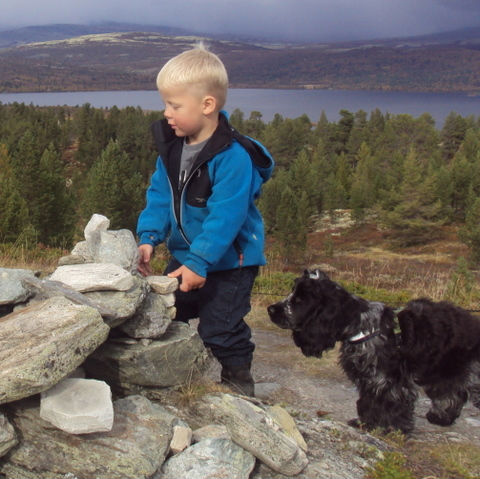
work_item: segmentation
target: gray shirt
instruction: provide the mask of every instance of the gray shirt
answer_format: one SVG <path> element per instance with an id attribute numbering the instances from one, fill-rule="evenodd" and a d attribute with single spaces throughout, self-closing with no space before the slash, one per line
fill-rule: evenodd
<path id="1" fill-rule="evenodd" d="M 191 145 L 186 143 L 186 139 L 184 139 L 181 157 L 180 161 L 179 180 L 179 185 L 183 185 L 191 169 L 193 164 L 201 151 L 209 139 L 207 139 L 199 143 Z"/>

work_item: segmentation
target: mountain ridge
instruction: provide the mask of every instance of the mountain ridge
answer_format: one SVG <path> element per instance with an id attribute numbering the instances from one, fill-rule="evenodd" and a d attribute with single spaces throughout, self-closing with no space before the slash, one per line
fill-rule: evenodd
<path id="1" fill-rule="evenodd" d="M 314 88 L 413 91 L 480 93 L 480 27 L 431 35 L 363 41 L 324 43 L 287 43 L 268 41 L 238 39 L 227 35 L 206 37 L 186 30 L 172 32 L 168 27 L 155 27 L 132 24 L 107 24 L 92 26 L 61 24 L 49 27 L 30 27 L 18 30 L 16 38 L 13 31 L 0 32 L 0 47 L 7 39 L 14 44 L 0 49 L 0 92 L 141 89 L 154 89 L 154 77 L 165 61 L 203 39 L 226 64 L 232 87 L 243 88 Z M 136 28 L 149 27 L 151 31 L 141 31 Z"/>

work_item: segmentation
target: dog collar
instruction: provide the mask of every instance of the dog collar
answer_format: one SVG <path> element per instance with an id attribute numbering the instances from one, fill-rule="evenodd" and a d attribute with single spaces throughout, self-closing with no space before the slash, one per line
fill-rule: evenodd
<path id="1" fill-rule="evenodd" d="M 361 332 L 352 337 L 348 339 L 348 342 L 352 344 L 356 344 L 364 342 L 370 339 L 379 335 L 381 331 L 377 330 L 376 330 L 372 332 Z"/>

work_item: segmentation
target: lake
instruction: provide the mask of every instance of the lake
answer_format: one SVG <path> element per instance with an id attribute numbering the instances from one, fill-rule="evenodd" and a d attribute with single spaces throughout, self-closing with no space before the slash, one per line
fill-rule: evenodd
<path id="1" fill-rule="evenodd" d="M 377 107 L 384 113 L 400 114 L 405 113 L 417 117 L 426 112 L 430 113 L 435 120 L 437 128 L 441 128 L 446 116 L 453 111 L 463 116 L 480 116 L 480 96 L 470 96 L 459 93 L 431 93 L 335 90 L 285 90 L 263 89 L 229 89 L 226 109 L 230 112 L 237 108 L 243 111 L 247 119 L 251 111 L 258 111 L 262 113 L 262 119 L 267 122 L 273 119 L 274 115 L 278 113 L 287 118 L 295 118 L 306 113 L 313 122 L 318 120 L 323 109 L 329 121 L 338 121 L 339 111 L 343 109 L 355 112 L 361 109 L 369 113 Z M 0 102 L 5 103 L 15 102 L 45 106 L 67 105 L 74 106 L 90 103 L 93 107 L 111 107 L 115 105 L 121 108 L 128 106 L 138 106 L 145 110 L 163 110 L 163 104 L 157 91 L 95 91 L 93 92 L 53 92 L 31 93 L 0 93 Z"/>

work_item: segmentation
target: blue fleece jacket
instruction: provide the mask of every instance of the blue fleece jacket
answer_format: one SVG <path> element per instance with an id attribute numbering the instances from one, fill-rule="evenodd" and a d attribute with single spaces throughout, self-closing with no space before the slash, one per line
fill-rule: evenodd
<path id="1" fill-rule="evenodd" d="M 205 278 L 208 272 L 226 270 L 245 266 L 265 264 L 264 247 L 264 228 L 262 218 L 254 203 L 260 194 L 262 184 L 270 178 L 274 164 L 272 157 L 260 143 L 240 135 L 230 126 L 225 114 L 220 112 L 218 127 L 196 159 L 186 180 L 180 182 L 179 167 L 183 138 L 177 137 L 166 121 L 156 122 L 152 127 L 160 155 L 148 189 L 146 207 L 139 216 L 137 231 L 141 244 L 150 244 L 154 247 L 166 240 L 168 249 L 179 262 Z"/>

